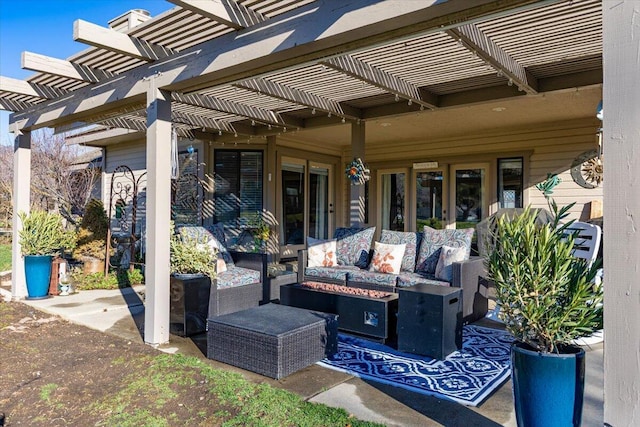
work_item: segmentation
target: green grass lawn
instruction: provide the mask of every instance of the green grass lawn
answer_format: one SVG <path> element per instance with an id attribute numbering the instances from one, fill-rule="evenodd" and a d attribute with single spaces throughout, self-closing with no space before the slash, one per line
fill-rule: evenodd
<path id="1" fill-rule="evenodd" d="M 12 259 L 11 249 L 11 245 L 2 244 L 0 247 L 0 271 L 5 271 L 11 269 Z"/>

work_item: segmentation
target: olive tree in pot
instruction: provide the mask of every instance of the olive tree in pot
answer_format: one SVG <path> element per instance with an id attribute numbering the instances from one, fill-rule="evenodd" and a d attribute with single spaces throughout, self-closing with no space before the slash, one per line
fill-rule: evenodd
<path id="1" fill-rule="evenodd" d="M 584 349 L 571 345 L 576 338 L 590 334 L 597 329 L 602 317 L 602 289 L 593 285 L 598 266 L 587 267 L 586 262 L 572 255 L 575 236 L 567 231 L 572 221 L 562 223 L 572 205 L 560 208 L 549 197 L 552 186 L 547 182 L 539 186 L 545 193 L 552 215 L 552 221 L 546 224 L 536 224 L 536 212 L 527 207 L 521 214 L 497 218 L 491 225 L 491 239 L 485 261 L 489 277 L 495 285 L 497 303 L 500 307 L 499 315 L 516 340 L 511 350 L 512 375 L 517 423 L 521 426 L 579 426 L 581 422 L 583 401 L 585 366 Z"/>
<path id="2" fill-rule="evenodd" d="M 46 298 L 48 294 L 51 271 L 52 256 L 64 249 L 69 250 L 75 248 L 75 233 L 64 229 L 61 214 L 34 209 L 29 215 L 23 212 L 19 213 L 22 224 L 22 228 L 19 233 L 21 249 L 25 264 L 25 274 L 28 298 L 33 299 Z"/>
<path id="3" fill-rule="evenodd" d="M 182 336 L 189 336 L 205 331 L 207 318 L 211 284 L 211 280 L 215 278 L 216 274 L 217 250 L 209 245 L 202 237 L 183 235 L 174 233 L 172 228 L 170 243 L 170 332 Z"/>

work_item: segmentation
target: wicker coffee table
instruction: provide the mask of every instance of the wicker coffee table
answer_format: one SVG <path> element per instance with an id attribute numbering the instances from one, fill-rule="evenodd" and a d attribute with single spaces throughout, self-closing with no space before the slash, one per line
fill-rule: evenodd
<path id="1" fill-rule="evenodd" d="M 337 315 L 275 304 L 268 304 L 241 311 L 208 319 L 207 346 L 207 357 L 216 360 L 273 378 L 279 379 L 319 361 L 337 351 Z"/>

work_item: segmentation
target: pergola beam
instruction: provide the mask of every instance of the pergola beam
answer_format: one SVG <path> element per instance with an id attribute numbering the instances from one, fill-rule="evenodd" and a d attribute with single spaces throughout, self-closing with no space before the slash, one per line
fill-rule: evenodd
<path id="1" fill-rule="evenodd" d="M 384 90 L 397 96 L 428 108 L 435 109 L 437 106 L 437 96 L 428 92 L 397 76 L 382 70 L 375 66 L 348 55 L 344 55 L 319 62 L 320 64 Z"/>
<path id="2" fill-rule="evenodd" d="M 74 22 L 73 37 L 74 40 L 96 47 L 115 52 L 128 56 L 150 62 L 166 57 L 175 53 L 172 49 L 148 42 L 138 38 L 129 36 L 114 30 L 102 27 L 80 19 Z"/>
<path id="3" fill-rule="evenodd" d="M 0 76 L 0 92 L 8 92 L 19 95 L 23 95 L 46 99 L 52 99 L 66 94 L 68 91 L 50 86 L 46 86 L 8 77 Z"/>
<path id="4" fill-rule="evenodd" d="M 89 67 L 64 60 L 34 53 L 25 51 L 21 55 L 21 68 L 50 75 L 58 76 L 90 83 L 97 83 L 115 75 L 106 71 Z"/>
<path id="5" fill-rule="evenodd" d="M 334 100 L 320 96 L 275 82 L 269 80 L 257 78 L 243 81 L 235 84 L 237 87 L 296 104 L 303 105 L 307 107 L 348 119 L 356 120 L 361 118 L 361 114 L 359 110 L 342 104 Z"/>
<path id="6" fill-rule="evenodd" d="M 514 59 L 474 24 L 467 24 L 446 31 L 451 37 L 457 40 L 468 49 L 476 54 L 503 75 L 507 78 L 521 90 L 529 94 L 534 94 L 538 93 L 536 80 L 528 74 L 524 67 Z"/>
<path id="7" fill-rule="evenodd" d="M 232 0 L 167 0 L 170 2 L 183 8 L 206 17 L 214 21 L 228 26 L 237 30 L 255 25 L 268 19 L 267 17 Z"/>
<path id="8" fill-rule="evenodd" d="M 83 120 L 85 116 L 124 106 L 143 97 L 147 88 L 144 78 L 155 74 L 157 87 L 173 91 L 190 92 L 240 81 L 250 76 L 263 75 L 283 68 L 306 64 L 349 50 L 355 50 L 391 39 L 428 31 L 439 31 L 441 25 L 457 20 L 468 21 L 524 5 L 522 1 L 477 0 L 472 8 L 463 0 L 443 2 L 436 0 L 397 2 L 380 2 L 376 0 L 344 0 L 338 7 L 333 1 L 319 0 L 278 16 L 248 29 L 223 35 L 150 64 L 145 64 L 114 77 L 98 85 L 78 89 L 66 96 L 63 102 L 50 102 L 12 114 L 10 121 L 28 119 L 27 129 L 51 126 L 66 122 Z"/>
<path id="9" fill-rule="evenodd" d="M 183 104 L 195 106 L 244 117 L 250 120 L 261 123 L 279 126 L 302 127 L 303 125 L 301 120 L 293 117 L 285 117 L 272 111 L 257 107 L 211 96 L 196 94 L 181 94 L 173 91 L 172 96 L 172 100 Z"/>

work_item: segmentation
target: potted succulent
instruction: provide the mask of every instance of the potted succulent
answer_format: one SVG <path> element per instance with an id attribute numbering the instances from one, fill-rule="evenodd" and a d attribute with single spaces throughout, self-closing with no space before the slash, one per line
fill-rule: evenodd
<path id="1" fill-rule="evenodd" d="M 28 296 L 31 299 L 46 298 L 48 293 L 51 273 L 52 256 L 64 249 L 73 249 L 75 245 L 75 233 L 64 229 L 61 214 L 34 209 L 29 215 L 23 212 L 19 213 L 22 224 L 22 228 L 19 233 L 20 244 L 25 266 L 25 274 Z"/>
<path id="2" fill-rule="evenodd" d="M 571 344 L 576 338 L 590 334 L 597 329 L 602 316 L 602 289 L 592 284 L 599 265 L 587 266 L 585 261 L 572 255 L 575 236 L 566 231 L 573 221 L 562 223 L 572 205 L 560 209 L 549 197 L 551 190 L 559 181 L 554 176 L 553 181 L 545 181 L 538 188 L 544 191 L 553 219 L 547 224 L 536 224 L 536 212 L 527 207 L 520 215 L 505 215 L 495 219 L 490 226 L 491 234 L 490 244 L 485 260 L 489 278 L 494 283 L 497 303 L 500 307 L 499 316 L 516 340 L 511 350 L 512 376 L 517 423 L 521 426 L 580 426 L 582 411 L 585 367 L 584 350 Z"/>
<path id="3" fill-rule="evenodd" d="M 211 281 L 216 275 L 217 250 L 209 245 L 204 236 L 194 236 L 186 234 L 177 234 L 172 231 L 170 242 L 170 328 L 172 333 L 183 336 L 188 336 L 205 331 L 208 310 Z"/>

